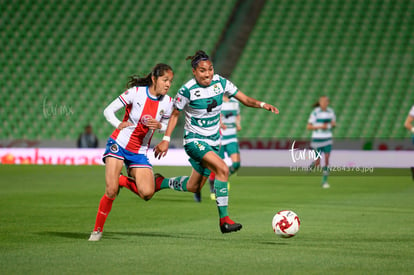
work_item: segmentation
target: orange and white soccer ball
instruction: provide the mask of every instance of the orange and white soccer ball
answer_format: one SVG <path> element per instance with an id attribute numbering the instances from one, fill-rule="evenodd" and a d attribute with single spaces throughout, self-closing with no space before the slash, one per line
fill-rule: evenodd
<path id="1" fill-rule="evenodd" d="M 281 237 L 285 238 L 289 238 L 295 236 L 299 230 L 300 226 L 300 222 L 299 218 L 296 213 L 290 210 L 283 210 L 276 213 L 276 214 L 273 218 L 272 223 L 272 227 L 275 234 Z"/>

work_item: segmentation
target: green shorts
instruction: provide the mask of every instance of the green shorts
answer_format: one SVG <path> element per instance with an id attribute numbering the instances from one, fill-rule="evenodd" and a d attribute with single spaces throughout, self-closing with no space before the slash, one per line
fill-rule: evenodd
<path id="1" fill-rule="evenodd" d="M 325 145 L 327 146 L 317 147 L 312 149 L 320 153 L 330 153 L 332 149 L 332 145 Z"/>
<path id="2" fill-rule="evenodd" d="M 206 154 L 211 151 L 215 152 L 217 155 L 219 148 L 219 146 L 211 146 L 205 142 L 203 141 L 194 141 L 184 145 L 184 148 L 186 152 L 189 157 L 189 161 L 194 169 L 196 171 L 200 174 L 204 176 L 209 176 L 211 172 L 210 170 L 202 166 L 202 159 L 205 155 Z"/>
<path id="3" fill-rule="evenodd" d="M 225 158 L 225 154 L 226 152 L 229 157 L 233 154 L 238 154 L 240 153 L 239 148 L 238 142 L 232 142 L 230 143 L 225 145 L 221 145 L 219 153 L 219 156 L 223 159 Z"/>

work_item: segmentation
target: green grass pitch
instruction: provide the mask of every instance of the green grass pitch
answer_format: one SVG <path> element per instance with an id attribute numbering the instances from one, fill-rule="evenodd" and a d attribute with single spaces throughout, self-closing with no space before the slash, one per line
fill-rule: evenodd
<path id="1" fill-rule="evenodd" d="M 222 235 L 219 230 L 216 204 L 209 199 L 208 187 L 203 188 L 203 203 L 194 203 L 192 194 L 167 190 L 157 193 L 152 200 L 145 202 L 126 189 L 121 190 L 106 223 L 102 241 L 93 243 L 87 241 L 94 224 L 98 203 L 104 191 L 104 166 L 15 166 L 1 165 L 0 170 L 0 274 L 412 274 L 414 269 L 414 184 L 408 170 L 392 170 L 376 175 L 332 175 L 329 179 L 332 188 L 324 190 L 320 186 L 321 176 L 297 176 L 293 175 L 275 176 L 244 176 L 236 175 L 231 178 L 230 203 L 229 211 L 232 218 L 244 225 L 240 232 Z M 290 209 L 296 212 L 302 221 L 298 235 L 290 239 L 276 237 L 271 228 L 273 214 L 282 209 Z M 171 176 L 191 173 L 189 167 L 154 167 L 155 171 Z"/>

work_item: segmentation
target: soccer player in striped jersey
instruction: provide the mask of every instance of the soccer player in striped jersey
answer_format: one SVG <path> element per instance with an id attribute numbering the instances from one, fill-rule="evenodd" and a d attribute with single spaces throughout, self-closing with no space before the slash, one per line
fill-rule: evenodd
<path id="1" fill-rule="evenodd" d="M 237 132 L 241 130 L 241 122 L 240 109 L 239 102 L 235 99 L 224 96 L 221 114 L 221 143 L 219 152 L 219 156 L 224 159 L 226 153 L 231 160 L 231 165 L 229 168 L 229 176 L 235 173 L 240 167 L 240 154 L 238 141 L 237 136 Z M 214 191 L 214 182 L 215 176 L 213 172 L 209 175 L 210 191 L 210 196 L 212 200 L 216 199 Z M 196 192 L 196 201 L 201 201 L 201 194 Z"/>
<path id="2" fill-rule="evenodd" d="M 322 188 L 329 188 L 330 186 L 327 180 L 329 173 L 329 160 L 330 154 L 332 147 L 333 142 L 332 137 L 332 130 L 336 125 L 336 117 L 333 109 L 329 107 L 329 100 L 327 96 L 321 96 L 316 104 L 314 109 L 311 113 L 307 125 L 307 129 L 312 131 L 311 148 L 317 152 L 318 152 L 317 156 L 322 156 L 322 152 L 325 160 L 325 165 L 323 169 Z M 320 158 L 318 158 L 311 164 L 310 169 L 312 169 L 320 165 Z"/>
<path id="3" fill-rule="evenodd" d="M 269 104 L 259 101 L 244 94 L 230 81 L 214 73 L 213 65 L 208 55 L 202 51 L 197 51 L 194 56 L 187 57 L 191 62 L 192 70 L 194 77 L 181 87 L 174 100 L 174 108 L 162 141 L 154 149 L 156 158 L 163 157 L 167 153 L 171 134 L 176 126 L 180 113 L 184 112 L 185 116 L 184 137 L 184 147 L 193 168 L 191 176 L 182 176 L 171 178 L 165 178 L 160 175 L 156 175 L 156 191 L 161 189 L 168 188 L 180 191 L 189 191 L 195 193 L 200 191 L 211 171 L 216 175 L 214 184 L 219 215 L 219 226 L 222 233 L 227 233 L 240 230 L 243 226 L 230 219 L 228 213 L 228 183 L 229 169 L 218 153 L 220 138 L 219 130 L 220 126 L 220 116 L 224 95 L 238 99 L 241 103 L 249 107 L 265 109 L 273 113 L 278 113 L 277 108 Z"/>
<path id="4" fill-rule="evenodd" d="M 89 241 L 97 241 L 101 239 L 104 225 L 120 186 L 126 187 L 145 200 L 149 200 L 154 195 L 154 179 L 152 167 L 147 157 L 148 148 L 152 137 L 155 130 L 165 131 L 172 109 L 172 100 L 167 94 L 173 79 L 173 72 L 170 66 L 166 64 L 157 64 L 146 77 L 142 78 L 134 76 L 129 79 L 127 90 L 106 107 L 104 115 L 108 122 L 116 128 L 108 140 L 103 158 L 105 165 L 105 178 L 106 182 L 105 193 L 100 201 L 94 229 L 90 236 Z M 135 180 L 131 180 L 124 176 L 119 176 L 125 163 L 129 175 Z M 115 116 L 116 112 L 125 107 L 125 113 L 122 122 Z"/>
<path id="5" fill-rule="evenodd" d="M 413 126 L 414 118 L 414 105 L 413 105 L 410 110 L 405 121 L 404 126 L 406 129 L 410 131 L 412 135 L 412 140 L 414 145 L 414 124 Z M 411 167 L 412 177 L 414 181 L 414 167 Z"/>

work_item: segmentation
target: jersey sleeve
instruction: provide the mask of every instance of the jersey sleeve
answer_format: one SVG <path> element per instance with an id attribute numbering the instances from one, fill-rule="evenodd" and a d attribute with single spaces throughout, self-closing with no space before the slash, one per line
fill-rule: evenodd
<path id="1" fill-rule="evenodd" d="M 183 110 L 186 105 L 190 102 L 190 95 L 189 91 L 186 87 L 182 87 L 178 92 L 175 97 L 174 102 L 174 107 L 179 110 Z"/>
<path id="2" fill-rule="evenodd" d="M 335 122 L 336 122 L 336 115 L 334 111 L 332 111 L 333 113 L 332 121 Z"/>
<path id="3" fill-rule="evenodd" d="M 409 112 L 409 115 L 412 117 L 414 117 L 414 105 L 413 105 Z"/>
<path id="4" fill-rule="evenodd" d="M 317 123 L 316 122 L 316 113 L 314 109 L 310 115 L 309 120 L 308 118 L 308 123 L 313 124 Z"/>
<path id="5" fill-rule="evenodd" d="M 240 105 L 237 101 L 236 106 L 237 106 L 236 109 L 237 115 L 240 115 Z"/>
<path id="6" fill-rule="evenodd" d="M 171 98 L 170 100 L 170 104 L 169 104 L 167 109 L 163 115 L 162 116 L 160 120 L 161 125 L 161 129 L 158 130 L 158 132 L 163 133 L 166 131 L 171 114 L 173 110 L 173 102 Z"/>
<path id="7" fill-rule="evenodd" d="M 122 108 L 126 107 L 125 106 L 122 101 L 118 100 L 120 99 L 118 98 L 113 101 L 105 108 L 103 113 L 106 119 L 110 124 L 116 128 L 118 127 L 121 122 L 116 116 L 115 113 Z"/>
<path id="8" fill-rule="evenodd" d="M 234 96 L 235 96 L 238 91 L 238 88 L 230 81 L 226 79 L 222 78 L 221 77 L 221 82 L 224 83 L 223 88 L 224 86 L 224 91 L 225 95 L 229 97 L 230 98 Z"/>
<path id="9" fill-rule="evenodd" d="M 118 97 L 118 98 L 122 103 L 125 107 L 126 106 L 133 103 L 133 98 L 135 93 L 138 88 L 137 87 L 133 87 L 127 90 Z"/>

